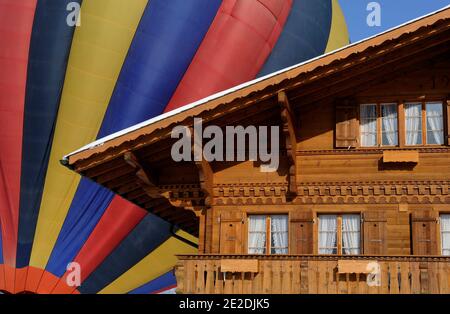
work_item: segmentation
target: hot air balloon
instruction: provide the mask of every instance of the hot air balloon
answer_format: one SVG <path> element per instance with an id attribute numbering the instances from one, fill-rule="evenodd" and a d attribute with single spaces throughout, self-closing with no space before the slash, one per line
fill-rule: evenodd
<path id="1" fill-rule="evenodd" d="M 172 270 L 176 262 L 176 254 L 195 253 L 197 237 L 113 194 L 108 190 L 71 172 L 58 163 L 62 156 L 94 140 L 244 82 L 282 69 L 346 45 L 348 38 L 345 22 L 337 0 L 129 0 L 102 0 L 0 0 L 0 291 L 11 293 L 156 293 L 171 291 L 177 285 Z M 69 285 L 72 261 L 80 265 L 80 285 Z M 81 5 L 78 27 L 68 23 L 68 16 L 75 5 Z M 143 196 L 127 191 L 133 200 Z M 121 181 L 121 174 L 116 172 L 114 178 Z"/>

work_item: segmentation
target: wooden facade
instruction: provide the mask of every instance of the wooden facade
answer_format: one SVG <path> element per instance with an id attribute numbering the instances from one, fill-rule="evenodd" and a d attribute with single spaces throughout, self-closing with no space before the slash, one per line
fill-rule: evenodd
<path id="1" fill-rule="evenodd" d="M 180 256 L 176 271 L 179 292 L 190 293 L 450 293 L 450 259 L 443 246 L 441 216 L 450 213 L 450 8 L 272 76 L 239 87 L 185 109 L 151 121 L 84 148 L 62 160 L 65 165 L 190 233 L 199 237 L 198 255 Z M 208 161 L 176 162 L 171 158 L 171 147 L 176 140 L 171 138 L 170 131 L 177 125 L 193 126 L 193 117 L 201 117 L 206 126 L 267 125 L 280 127 L 280 165 L 276 172 L 261 172 L 259 161 Z M 274 254 L 267 240 L 264 255 L 249 254 L 249 218 L 253 215 L 286 215 L 288 223 L 288 245 L 285 254 Z M 358 254 L 346 254 L 341 232 L 337 232 L 336 254 L 321 254 L 319 241 L 319 222 L 322 214 L 335 216 L 338 230 L 342 230 L 342 217 L 349 214 L 360 216 Z M 430 143 L 427 104 L 441 104 L 442 114 L 442 143 Z M 421 128 L 417 145 L 409 145 L 406 107 L 412 104 L 421 105 Z M 372 122 L 376 125 L 376 134 L 372 134 L 375 145 L 363 145 L 361 105 L 372 104 L 377 113 Z M 394 145 L 384 145 L 382 104 L 392 104 L 396 111 L 395 134 L 397 140 Z M 366 283 L 371 263 L 378 265 L 377 285 L 371 286 Z"/>

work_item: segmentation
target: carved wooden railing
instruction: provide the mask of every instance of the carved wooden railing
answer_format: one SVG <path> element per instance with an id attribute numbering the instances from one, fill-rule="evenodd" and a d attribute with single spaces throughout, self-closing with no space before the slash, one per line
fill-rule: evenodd
<path id="1" fill-rule="evenodd" d="M 178 287 L 176 293 L 223 294 L 339 294 L 427 294 L 450 293 L 450 257 L 434 256 L 347 256 L 325 255 L 286 255 L 272 256 L 250 255 L 178 255 L 179 261 L 175 269 Z M 365 266 L 371 264 L 373 272 L 365 271 Z"/>

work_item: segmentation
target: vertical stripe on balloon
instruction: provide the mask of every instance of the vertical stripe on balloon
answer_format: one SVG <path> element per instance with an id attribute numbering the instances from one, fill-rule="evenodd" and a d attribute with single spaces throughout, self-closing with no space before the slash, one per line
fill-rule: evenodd
<path id="1" fill-rule="evenodd" d="M 162 113 L 166 105 L 192 59 L 218 10 L 220 0 L 198 0 L 194 1 L 176 0 L 169 1 L 163 0 L 152 0 L 148 4 L 142 17 L 126 58 L 104 118 L 98 137 L 102 137 L 138 123 Z M 113 198 L 114 193 L 86 179 L 82 179 L 79 185 L 48 263 L 46 269 L 56 275 L 61 276 L 65 271 L 66 265 L 75 258 L 94 228 Z M 132 210 L 135 205 L 129 203 L 124 206 L 123 211 Z M 120 232 L 106 228 L 104 233 Z"/>
<path id="2" fill-rule="evenodd" d="M 2 223 L 2 242 L 4 263 L 11 267 L 15 267 L 17 245 L 17 239 L 19 211 L 21 162 L 22 148 L 23 118 L 30 39 L 36 4 L 36 0 L 23 1 L 9 0 L 2 0 L 0 4 L 0 112 L 0 216 Z"/>
<path id="3" fill-rule="evenodd" d="M 16 266 L 20 268 L 28 266 L 41 199 L 47 166 L 49 158 L 53 134 L 69 52 L 73 36 L 74 28 L 67 25 L 67 4 L 74 0 L 41 0 L 37 4 L 31 37 L 26 90 L 23 135 L 22 171 L 21 175 L 20 208 Z"/>
<path id="4" fill-rule="evenodd" d="M 81 26 L 76 29 L 72 44 L 60 106 L 57 119 L 39 214 L 30 262 L 31 267 L 45 268 L 58 236 L 79 182 L 79 176 L 60 166 L 59 160 L 64 154 L 77 148 L 95 139 L 97 134 L 125 58 L 143 12 L 147 3 L 146 0 L 123 1 L 119 0 L 100 1 L 94 0 L 84 0 L 81 9 Z"/>

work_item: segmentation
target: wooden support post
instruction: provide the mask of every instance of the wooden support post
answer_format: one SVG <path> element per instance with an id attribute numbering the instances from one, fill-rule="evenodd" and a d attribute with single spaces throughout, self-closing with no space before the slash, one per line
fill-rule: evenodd
<path id="1" fill-rule="evenodd" d="M 278 92 L 278 102 L 281 108 L 281 118 L 283 125 L 283 133 L 285 137 L 287 154 L 288 159 L 289 163 L 289 193 L 292 197 L 297 195 L 297 186 L 296 171 L 297 173 L 296 151 L 298 136 L 297 130 L 298 128 L 297 121 L 295 115 L 285 91 Z"/>
<path id="2" fill-rule="evenodd" d="M 199 244 L 198 251 L 200 254 L 205 253 L 205 248 L 206 228 L 206 219 L 204 211 L 198 216 L 199 218 L 199 239 L 198 246 Z"/>

